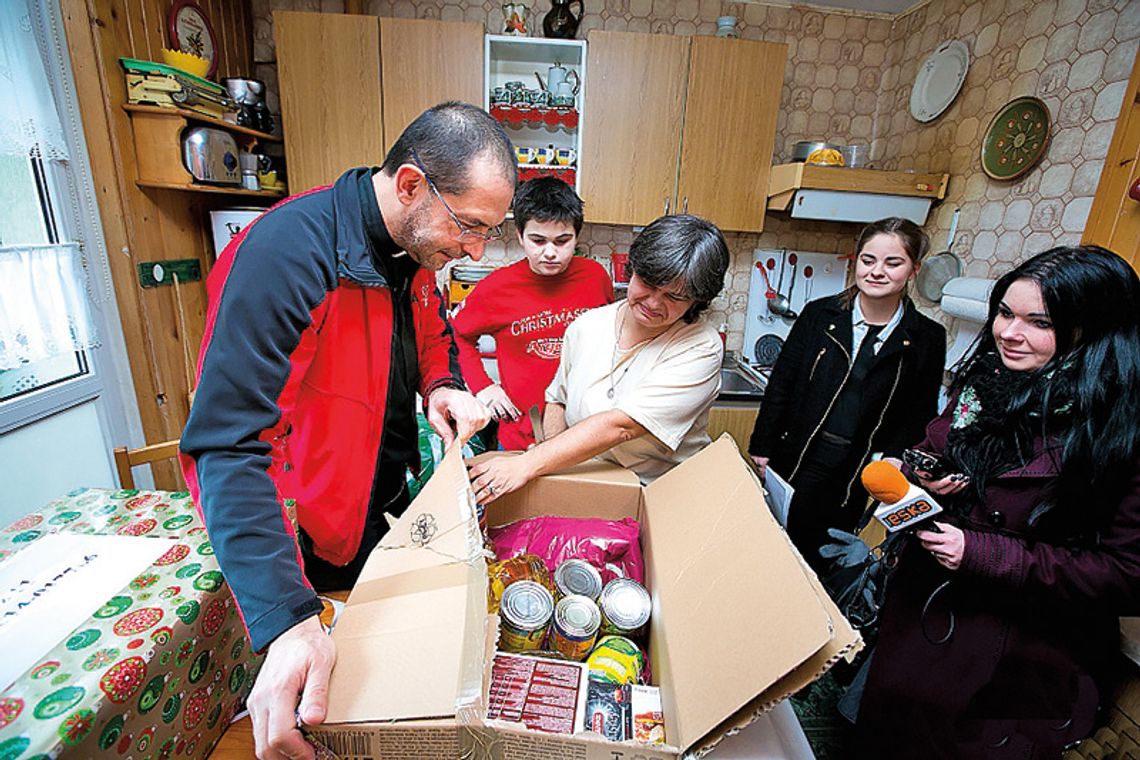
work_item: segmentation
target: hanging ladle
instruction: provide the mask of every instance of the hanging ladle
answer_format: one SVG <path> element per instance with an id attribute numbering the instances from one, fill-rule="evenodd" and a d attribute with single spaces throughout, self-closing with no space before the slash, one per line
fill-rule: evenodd
<path id="1" fill-rule="evenodd" d="M 793 319 L 798 315 L 790 308 L 790 301 L 788 297 L 779 292 L 779 288 L 782 288 L 783 273 L 786 268 L 786 257 L 782 262 L 780 278 L 780 284 L 777 290 L 774 294 L 770 293 L 767 301 L 769 310 L 772 313 L 785 318 Z"/>

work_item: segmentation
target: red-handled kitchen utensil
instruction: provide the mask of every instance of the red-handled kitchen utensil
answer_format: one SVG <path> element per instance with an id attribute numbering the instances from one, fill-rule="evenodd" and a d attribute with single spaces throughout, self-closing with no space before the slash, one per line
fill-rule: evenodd
<path id="1" fill-rule="evenodd" d="M 765 298 L 769 299 L 774 298 L 777 294 L 771 284 L 765 267 L 759 262 L 757 262 L 756 267 L 760 272 L 766 284 L 766 289 Z"/>

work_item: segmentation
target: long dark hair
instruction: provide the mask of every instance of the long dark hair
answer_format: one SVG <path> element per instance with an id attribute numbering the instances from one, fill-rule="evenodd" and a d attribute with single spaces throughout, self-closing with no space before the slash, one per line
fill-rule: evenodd
<path id="1" fill-rule="evenodd" d="M 1097 246 L 1057 247 L 1029 259 L 996 281 L 989 300 L 988 318 L 972 353 L 958 366 L 951 390 L 959 393 L 992 365 L 997 348 L 992 329 L 1002 300 L 1013 281 L 1026 279 L 1038 284 L 1055 333 L 1056 352 L 1044 366 L 1020 377 L 1010 392 L 1004 419 L 1010 436 L 1045 437 L 1053 442 L 1061 470 L 1051 497 L 1034 515 L 1035 521 L 1051 513 L 1066 519 L 1062 525 L 1080 524 L 1089 504 L 1098 506 L 1102 520 L 1114 510 L 1125 493 L 1140 451 L 1140 310 L 1140 278 L 1117 254 Z"/>

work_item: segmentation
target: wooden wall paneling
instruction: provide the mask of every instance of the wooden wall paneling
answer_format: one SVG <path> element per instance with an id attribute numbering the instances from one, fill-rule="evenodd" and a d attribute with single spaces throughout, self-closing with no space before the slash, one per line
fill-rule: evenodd
<path id="1" fill-rule="evenodd" d="M 378 165 L 388 150 L 407 126 L 424 110 L 441 102 L 459 100 L 478 105 L 483 103 L 483 87 L 484 25 L 476 23 L 394 18 L 380 18 L 380 44 L 383 109 L 383 153 L 371 162 Z"/>
<path id="2" fill-rule="evenodd" d="M 382 102 L 380 86 L 379 18 L 372 16 L 277 11 L 273 15 L 286 154 L 291 192 L 295 193 L 332 182 L 347 169 L 357 166 L 379 164 L 383 157 Z"/>
<path id="3" fill-rule="evenodd" d="M 108 68 L 113 73 L 118 68 L 117 57 L 109 51 L 122 50 L 124 55 L 134 55 L 135 49 L 126 7 L 123 13 L 113 13 L 109 2 L 91 6 L 91 16 L 84 0 L 61 0 L 83 126 L 88 148 L 114 288 L 123 329 L 140 416 L 147 441 L 158 441 L 166 426 L 155 400 L 155 392 L 158 382 L 148 346 L 148 326 L 143 317 L 141 289 L 137 287 L 130 246 L 131 210 L 128 195 L 126 172 L 134 170 L 132 150 L 130 167 L 123 167 L 123 137 L 130 138 L 129 126 L 116 120 L 108 90 Z"/>
<path id="4" fill-rule="evenodd" d="M 129 26 L 130 38 L 133 44 L 131 49 L 133 53 L 132 57 L 161 62 L 161 49 L 166 46 L 165 17 L 161 3 L 154 0 L 125 0 L 124 4 L 125 16 Z"/>
<path id="5" fill-rule="evenodd" d="M 152 444 L 180 436 L 188 411 L 183 342 L 189 341 L 191 359 L 196 362 L 203 327 L 206 300 L 204 282 L 189 283 L 180 289 L 186 318 L 186 335 L 181 329 L 172 286 L 145 290 L 138 285 L 137 262 L 198 257 L 206 271 L 211 261 L 207 208 L 228 205 L 223 197 L 158 190 L 143 191 L 135 185 L 137 162 L 129 118 L 121 107 L 125 100 L 125 86 L 119 56 L 160 60 L 160 49 L 166 45 L 168 0 L 61 0 L 78 95 L 113 281 L 146 441 Z M 207 0 L 204 6 L 219 38 L 219 74 L 248 74 L 251 48 L 248 0 Z M 182 482 L 175 463 L 162 463 L 152 467 L 159 488 L 178 488 Z"/>
<path id="6" fill-rule="evenodd" d="M 1132 184 L 1140 179 L 1140 52 L 1138 52 L 1093 202 L 1082 238 L 1082 243 L 1100 245 L 1116 252 L 1130 262 L 1133 268 L 1140 272 L 1140 202 L 1129 197 L 1128 192 Z"/>

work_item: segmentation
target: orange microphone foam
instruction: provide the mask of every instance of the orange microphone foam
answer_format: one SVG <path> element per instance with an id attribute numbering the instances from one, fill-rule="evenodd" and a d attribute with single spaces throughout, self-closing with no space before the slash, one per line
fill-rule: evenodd
<path id="1" fill-rule="evenodd" d="M 888 462 L 882 461 L 875 461 L 868 464 L 862 471 L 861 480 L 866 489 L 875 499 L 888 504 L 892 504 L 904 498 L 910 489 L 910 485 L 906 478 L 896 466 Z"/>

